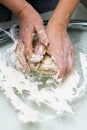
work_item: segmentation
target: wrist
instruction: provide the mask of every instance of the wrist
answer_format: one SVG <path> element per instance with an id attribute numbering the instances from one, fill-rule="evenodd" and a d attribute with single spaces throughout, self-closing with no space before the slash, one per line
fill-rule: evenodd
<path id="1" fill-rule="evenodd" d="M 16 14 L 19 19 L 21 19 L 25 17 L 27 13 L 27 9 L 26 6 L 22 8 L 16 13 Z"/>
<path id="2" fill-rule="evenodd" d="M 20 11 L 19 9 L 19 13 L 18 11 L 17 15 L 20 20 L 25 18 L 29 18 L 29 16 L 35 17 L 35 13 L 37 15 L 38 14 L 36 10 L 28 3 L 24 6 L 23 7 Z"/>
<path id="3" fill-rule="evenodd" d="M 29 5 L 25 0 L 17 0 L 19 1 L 15 0 L 11 1 L 12 0 L 0 0 L 0 3 L 4 5 L 12 11 L 15 15 L 19 17 L 19 15 L 22 11 L 23 13 L 23 10 L 27 8 Z M 20 4 L 19 5 L 19 3 L 20 3 Z"/>
<path id="4" fill-rule="evenodd" d="M 67 24 L 59 21 L 58 20 L 56 21 L 55 19 L 51 18 L 48 23 L 48 27 L 54 28 L 55 30 L 55 28 L 59 31 L 66 31 L 67 29 Z"/>
<path id="5" fill-rule="evenodd" d="M 31 8 L 33 8 L 31 5 L 26 2 L 22 7 L 22 8 L 19 9 L 16 14 L 19 19 L 24 18 L 28 13 L 28 16 L 31 11 Z"/>

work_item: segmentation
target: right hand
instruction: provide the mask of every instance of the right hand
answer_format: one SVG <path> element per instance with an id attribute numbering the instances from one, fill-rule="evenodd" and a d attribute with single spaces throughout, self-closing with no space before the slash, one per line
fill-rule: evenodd
<path id="1" fill-rule="evenodd" d="M 49 22 L 46 29 L 47 33 L 50 43 L 48 47 L 48 51 L 54 59 L 55 62 L 58 67 L 58 78 L 62 78 L 69 72 L 73 69 L 74 63 L 74 48 L 71 40 L 70 39 L 68 34 L 66 28 L 65 28 L 62 26 L 58 26 L 57 24 L 50 22 Z"/>
<path id="2" fill-rule="evenodd" d="M 16 48 L 16 53 L 19 52 L 17 53 L 19 54 L 18 58 L 23 68 L 27 71 L 29 70 L 29 69 L 28 65 L 24 56 L 25 56 L 25 55 L 26 54 L 29 58 L 30 57 L 32 56 L 32 51 L 33 47 L 32 49 L 33 35 L 35 33 L 37 33 L 40 43 L 43 43 L 41 44 L 40 44 L 39 48 L 38 48 L 36 53 L 39 55 L 43 55 L 44 53 L 44 45 L 46 46 L 48 43 L 48 41 L 46 33 L 44 28 L 42 19 L 36 10 L 30 5 L 28 5 L 30 6 L 20 12 L 18 16 L 19 17 L 20 25 L 19 38 L 18 43 L 19 43 Z M 22 51 L 21 50 L 22 49 L 22 45 L 25 44 L 25 51 L 26 52 Z M 19 49 L 22 53 L 22 54 L 21 58 L 20 55 L 21 55 L 19 51 Z M 25 60 L 22 59 L 24 58 Z M 23 55 L 24 52 L 25 53 L 25 54 L 24 53 Z"/>

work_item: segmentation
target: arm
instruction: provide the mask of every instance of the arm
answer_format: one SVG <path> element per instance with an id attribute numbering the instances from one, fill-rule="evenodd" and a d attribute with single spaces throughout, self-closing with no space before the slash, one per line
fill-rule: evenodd
<path id="1" fill-rule="evenodd" d="M 39 45 L 41 46 L 39 46 L 37 51 L 39 52 L 36 52 L 37 54 L 42 56 L 43 55 L 45 50 L 44 51 L 44 46 L 42 44 L 47 45 L 48 43 L 48 41 L 46 33 L 44 28 L 42 19 L 37 11 L 25 0 L 0 0 L 0 4 L 1 3 L 7 7 L 17 16 L 18 16 L 20 24 L 20 26 L 18 42 L 19 43 L 16 48 L 16 53 L 19 54 L 18 58 L 23 68 L 27 71 L 29 70 L 28 63 L 27 65 L 26 60 L 24 56 L 27 55 L 28 58 L 32 57 L 33 50 L 32 46 L 33 36 L 34 33 L 38 33 L 37 34 L 39 38 L 40 43 L 43 43 Z M 25 50 L 22 55 L 21 57 L 21 53 L 20 55 L 22 49 L 23 44 L 25 44 Z"/>
<path id="2" fill-rule="evenodd" d="M 80 0 L 60 0 L 59 3 L 56 8 L 52 16 L 50 21 L 54 22 L 54 24 L 55 24 L 61 27 L 61 26 L 65 28 L 67 28 L 69 22 L 72 15 L 78 4 Z"/>
<path id="3" fill-rule="evenodd" d="M 32 8 L 30 4 L 29 4 L 24 0 L 0 0 L 0 3 L 7 7 L 8 8 L 17 16 L 19 16 L 19 14 L 23 11 L 28 7 L 28 8 Z"/>
<path id="4" fill-rule="evenodd" d="M 28 23 L 30 18 L 30 22 L 33 24 L 34 28 L 38 35 L 39 39 L 41 43 L 47 46 L 48 42 L 48 40 L 43 26 L 43 22 L 38 12 L 25 0 L 0 0 L 0 4 L 1 3 L 11 10 L 16 16 L 18 16 L 20 23 L 23 21 L 23 23 L 25 23 L 24 19 L 25 21 L 25 18 Z M 38 33 L 41 31 L 42 31 L 42 33 Z M 27 24 L 26 26 L 28 26 Z M 32 33 L 34 33 L 33 31 Z"/>
<path id="5" fill-rule="evenodd" d="M 56 63 L 58 67 L 58 71 L 59 75 L 58 76 L 59 78 L 63 77 L 66 73 L 72 70 L 74 63 L 74 50 L 73 45 L 67 33 L 67 27 L 69 22 L 72 15 L 72 14 L 77 6 L 79 2 L 79 0 L 60 0 L 59 3 L 54 11 L 52 16 L 48 23 L 48 24 L 46 29 L 48 37 L 50 43 L 48 49 L 49 53 L 52 55 L 55 60 Z"/>

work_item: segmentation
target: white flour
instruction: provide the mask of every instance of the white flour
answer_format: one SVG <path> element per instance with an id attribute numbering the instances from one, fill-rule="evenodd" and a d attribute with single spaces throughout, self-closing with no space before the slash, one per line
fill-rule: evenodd
<path id="1" fill-rule="evenodd" d="M 85 54 L 81 53 L 79 53 L 80 62 L 78 61 L 77 61 L 80 66 L 79 70 L 75 68 L 78 66 L 76 65 L 74 70 L 73 71 L 61 85 L 60 85 L 53 79 L 49 76 L 48 75 L 44 75 L 33 73 L 28 74 L 30 75 L 24 74 L 16 67 L 16 59 L 14 55 L 14 46 L 9 49 L 2 55 L 2 53 L 0 53 L 0 87 L 1 89 L 14 107 L 14 109 L 18 111 L 18 116 L 21 121 L 25 123 L 30 122 L 42 121 L 51 119 L 57 117 L 55 116 L 60 116 L 66 113 L 72 113 L 73 115 L 73 107 L 71 104 L 74 99 L 80 98 L 85 93 L 87 85 L 87 58 Z M 79 58 L 77 57 L 76 57 L 77 59 Z M 83 78 L 80 77 L 82 76 Z"/>

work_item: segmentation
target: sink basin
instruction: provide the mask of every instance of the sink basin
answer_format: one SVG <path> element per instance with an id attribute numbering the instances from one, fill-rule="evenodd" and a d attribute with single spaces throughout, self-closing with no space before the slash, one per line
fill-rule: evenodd
<path id="1" fill-rule="evenodd" d="M 77 100 L 73 103 L 74 105 L 74 112 L 76 112 L 72 115 L 70 115 L 59 117 L 57 116 L 55 119 L 43 121 L 44 122 L 28 123 L 24 124 L 18 120 L 17 115 L 16 117 L 16 112 L 13 108 L 11 104 L 5 96 L 1 90 L 0 91 L 0 120 L 1 124 L 0 125 L 0 129 L 4 130 L 8 129 L 6 130 L 49 130 L 47 129 L 54 130 L 52 129 L 59 130 L 57 129 L 64 130 L 78 130 L 87 129 L 87 115 L 86 117 L 87 109 L 87 96 L 86 94 L 78 100 Z M 68 32 L 73 43 L 75 48 L 75 52 L 77 56 L 78 55 L 78 51 L 85 54 L 87 57 L 87 31 L 82 28 L 81 29 L 77 28 L 77 30 L 74 25 L 74 29 L 72 28 L 69 29 Z M 7 48 L 8 48 L 13 45 L 14 39 L 10 38 L 9 38 L 8 34 L 7 34 L 5 39 L 3 43 L 1 41 L 0 47 L 0 51 L 3 55 Z M 80 66 L 78 63 L 77 66 L 78 71 Z M 77 60 L 79 60 L 79 57 L 77 57 Z M 49 107 L 48 110 L 49 112 Z M 17 36 L 16 37 L 17 39 Z"/>

